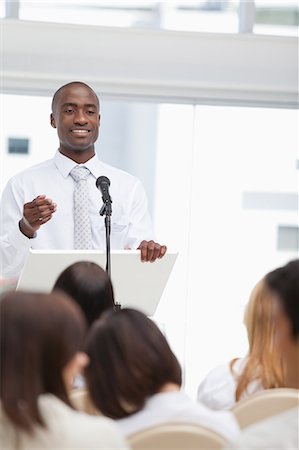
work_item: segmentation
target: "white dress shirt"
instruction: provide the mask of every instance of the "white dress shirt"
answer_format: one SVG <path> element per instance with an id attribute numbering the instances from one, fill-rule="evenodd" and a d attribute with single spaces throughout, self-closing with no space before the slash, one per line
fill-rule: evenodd
<path id="1" fill-rule="evenodd" d="M 236 402 L 235 398 L 237 385 L 237 378 L 242 374 L 248 358 L 238 358 L 233 365 L 233 374 L 230 368 L 230 362 L 219 366 L 210 371 L 204 380 L 199 385 L 197 393 L 197 401 L 214 410 L 226 410 L 231 408 Z M 241 397 L 243 399 L 259 391 L 263 390 L 263 386 L 259 380 L 255 380 L 250 382 L 246 390 Z"/>
<path id="2" fill-rule="evenodd" d="M 11 178 L 2 194 L 1 209 L 0 249 L 1 255 L 0 276 L 9 278 L 18 277 L 26 259 L 29 249 L 74 249 L 73 195 L 75 182 L 70 175 L 71 169 L 78 164 L 57 151 L 55 157 L 32 167 Z M 93 249 L 105 250 L 105 231 L 104 218 L 98 214 L 103 204 L 101 192 L 95 187 L 96 179 L 102 175 L 106 176 L 111 180 L 110 193 L 112 200 L 111 239 L 111 249 L 120 250 L 127 248 L 137 249 L 142 240 L 154 239 L 151 220 L 148 212 L 146 195 L 140 181 L 132 175 L 103 163 L 96 155 L 84 164 L 91 172 L 87 180 L 90 197 L 90 215 L 92 235 L 92 245 Z M 19 222 L 22 217 L 24 204 L 33 200 L 39 195 L 45 195 L 57 204 L 57 210 L 49 221 L 40 227 L 35 238 L 29 239 L 19 231 Z"/>
<path id="3" fill-rule="evenodd" d="M 257 423 L 250 426 L 245 429 L 231 446 L 227 447 L 227 450 L 299 450 L 299 409 L 296 407 Z"/>
<path id="4" fill-rule="evenodd" d="M 229 441 L 235 438 L 239 433 L 239 426 L 233 414 L 227 411 L 212 411 L 203 405 L 194 403 L 183 391 L 174 391 L 172 392 L 164 392 L 156 394 L 149 398 L 141 411 L 122 419 L 117 420 L 117 423 L 126 436 L 128 436 L 149 427 L 171 422 L 191 423 L 200 425 L 212 429 L 225 437 Z"/>
<path id="5" fill-rule="evenodd" d="M 0 408 L 0 448 L 5 449 L 34 450 L 49 449 L 53 450 L 72 449 L 78 449 L 82 450 L 93 449 L 105 450 L 120 449 L 128 450 L 128 446 L 115 422 L 110 419 L 98 416 L 91 416 L 74 410 L 53 395 L 45 394 L 39 398 L 39 409 L 47 427 L 36 426 L 32 435 L 23 431 L 17 430 Z"/>

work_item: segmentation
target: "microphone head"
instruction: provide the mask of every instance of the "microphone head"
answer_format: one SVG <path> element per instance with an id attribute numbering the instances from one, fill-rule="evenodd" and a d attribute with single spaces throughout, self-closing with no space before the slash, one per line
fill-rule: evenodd
<path id="1" fill-rule="evenodd" d="M 96 187 L 99 189 L 101 189 L 101 185 L 102 187 L 103 185 L 108 184 L 108 186 L 110 186 L 110 182 L 109 178 L 108 178 L 105 176 L 101 176 L 97 178 L 96 183 Z"/>

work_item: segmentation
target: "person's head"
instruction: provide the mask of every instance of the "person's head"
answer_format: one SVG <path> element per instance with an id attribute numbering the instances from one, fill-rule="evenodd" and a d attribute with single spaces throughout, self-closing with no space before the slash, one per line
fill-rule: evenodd
<path id="1" fill-rule="evenodd" d="M 244 315 L 244 321 L 247 331 L 249 346 L 248 362 L 239 379 L 237 384 L 236 395 L 236 401 L 240 399 L 250 382 L 256 379 L 260 380 L 265 389 L 268 388 L 281 387 L 283 384 L 283 376 L 281 364 L 281 352 L 275 347 L 274 340 L 275 332 L 274 307 L 270 291 L 264 279 L 257 283 L 252 291 Z"/>
<path id="2" fill-rule="evenodd" d="M 298 378 L 299 366 L 298 360 L 299 354 L 299 259 L 287 263 L 285 266 L 275 269 L 266 276 L 266 282 L 272 294 L 275 308 L 276 344 L 281 349 L 286 367 L 286 373 L 297 369 L 297 376 Z M 297 387 L 299 387 L 299 380 L 297 379 Z"/>
<path id="3" fill-rule="evenodd" d="M 88 85 L 82 82 L 76 81 L 67 84 L 61 87 L 55 92 L 52 102 L 52 112 L 50 118 L 51 126 L 57 129 L 60 145 L 60 152 L 79 163 L 85 162 L 94 155 L 94 144 L 98 137 L 100 122 L 100 108 L 98 96 Z"/>
<path id="4" fill-rule="evenodd" d="M 151 396 L 161 390 L 168 383 L 173 383 L 179 387 L 181 383 L 181 368 L 175 356 L 171 350 L 165 338 L 153 321 L 140 312 L 132 309 L 123 309 L 115 313 L 105 312 L 99 320 L 95 322 L 87 339 L 86 352 L 90 359 L 90 364 L 86 367 L 85 374 L 91 397 L 94 404 L 103 414 L 114 419 L 125 417 L 142 409 L 146 400 Z"/>
<path id="5" fill-rule="evenodd" d="M 66 268 L 59 276 L 55 283 L 53 290 L 59 290 L 66 293 L 74 299 L 81 308 L 87 320 L 89 326 L 107 309 L 114 309 L 113 287 L 107 274 L 100 266 L 92 262 L 80 261 Z"/>
<path id="6" fill-rule="evenodd" d="M 0 301 L 1 347 L 0 391 L 2 407 L 7 416 L 16 427 L 29 432 L 33 431 L 34 425 L 46 426 L 39 410 L 38 403 L 38 397 L 42 394 L 49 393 L 54 395 L 69 405 L 68 391 L 71 386 L 74 375 L 87 364 L 88 358 L 80 352 L 85 332 L 85 321 L 79 308 L 72 300 L 61 294 L 45 294 L 25 292 L 11 292 L 4 295 Z"/>

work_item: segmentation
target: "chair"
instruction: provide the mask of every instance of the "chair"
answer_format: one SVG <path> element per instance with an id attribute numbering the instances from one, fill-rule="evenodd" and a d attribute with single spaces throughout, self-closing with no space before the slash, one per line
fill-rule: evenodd
<path id="1" fill-rule="evenodd" d="M 278 414 L 292 408 L 298 407 L 299 403 L 299 392 L 297 389 L 283 388 L 277 388 L 273 389 L 268 389 L 255 394 L 235 404 L 231 409 L 238 421 L 241 428 L 244 428 L 254 423 Z"/>
<path id="2" fill-rule="evenodd" d="M 75 389 L 71 391 L 70 395 L 70 399 L 72 404 L 78 411 L 82 411 L 88 414 L 93 415 L 100 415 L 102 414 L 98 411 L 97 411 L 90 398 L 88 391 L 85 389 Z"/>
<path id="3" fill-rule="evenodd" d="M 175 450 L 198 450 L 213 449 L 218 450 L 223 448 L 228 442 L 221 436 L 212 430 L 194 424 L 180 423 L 168 423 L 166 424 L 160 425 L 145 429 L 132 435 L 127 438 L 132 449 L 133 450 L 164 450 L 168 449 Z"/>

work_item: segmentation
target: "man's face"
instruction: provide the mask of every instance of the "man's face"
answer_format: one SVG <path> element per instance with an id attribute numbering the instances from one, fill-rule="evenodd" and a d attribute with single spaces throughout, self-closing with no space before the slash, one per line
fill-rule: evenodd
<path id="1" fill-rule="evenodd" d="M 78 84 L 65 87 L 58 95 L 51 118 L 51 123 L 52 127 L 56 128 L 60 142 L 60 151 L 66 155 L 70 155 L 76 152 L 94 151 L 94 144 L 98 137 L 100 121 L 99 112 L 99 104 L 96 95 L 86 86 Z"/>

